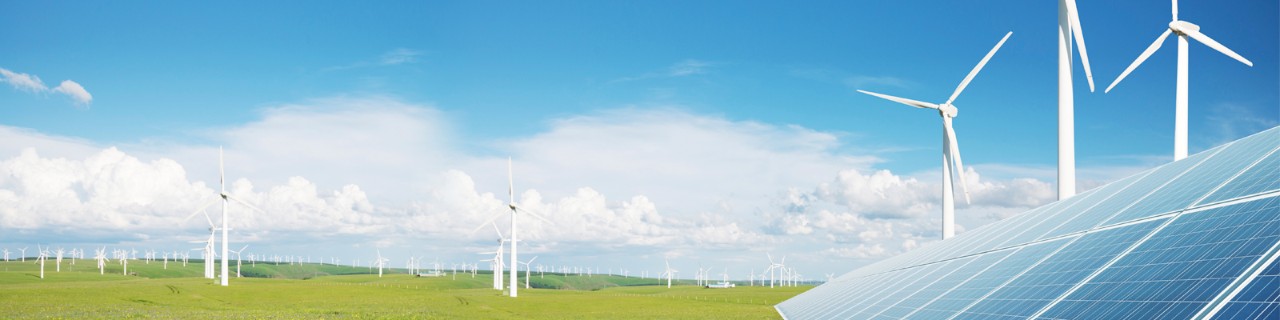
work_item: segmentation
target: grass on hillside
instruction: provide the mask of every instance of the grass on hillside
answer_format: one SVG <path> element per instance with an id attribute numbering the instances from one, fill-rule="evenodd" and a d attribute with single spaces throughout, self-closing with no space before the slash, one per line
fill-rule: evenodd
<path id="1" fill-rule="evenodd" d="M 46 279 L 38 278 L 39 266 L 31 262 L 0 262 L 0 318 L 200 318 L 223 317 L 252 318 L 330 318 L 363 317 L 470 319 L 523 318 L 548 319 L 668 319 L 679 318 L 770 319 L 779 317 L 772 306 L 810 287 L 777 288 L 747 287 L 714 290 L 685 284 L 669 288 L 656 285 L 656 279 L 625 278 L 613 276 L 533 275 L 531 285 L 579 290 L 547 289 L 524 289 L 521 276 L 520 298 L 513 299 L 492 288 L 492 273 L 482 272 L 473 277 L 468 273 L 448 274 L 443 277 L 419 277 L 385 271 L 386 275 L 348 274 L 368 272 L 367 268 L 313 264 L 291 265 L 257 264 L 252 274 L 274 277 L 230 279 L 232 286 L 222 287 L 203 277 L 203 264 L 189 263 L 187 267 L 170 263 L 168 271 L 159 264 L 130 261 L 129 270 L 139 276 L 122 275 L 119 263 L 109 265 L 106 275 L 99 275 L 94 260 L 80 260 L 72 267 L 64 260 L 62 272 L 53 272 L 52 261 L 46 264 Z M 249 274 L 251 268 L 244 264 L 241 273 Z"/>

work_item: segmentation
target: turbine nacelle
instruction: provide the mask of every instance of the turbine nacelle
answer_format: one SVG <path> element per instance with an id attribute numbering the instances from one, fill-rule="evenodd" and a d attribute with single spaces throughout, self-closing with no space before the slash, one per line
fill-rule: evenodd
<path id="1" fill-rule="evenodd" d="M 945 117 L 954 118 L 958 115 L 958 108 L 951 104 L 942 104 L 938 106 L 938 110 L 941 116 Z"/>
<path id="2" fill-rule="evenodd" d="M 1169 29 L 1178 35 L 1185 36 L 1189 33 L 1198 33 L 1201 26 L 1185 21 L 1176 20 L 1169 23 Z"/>

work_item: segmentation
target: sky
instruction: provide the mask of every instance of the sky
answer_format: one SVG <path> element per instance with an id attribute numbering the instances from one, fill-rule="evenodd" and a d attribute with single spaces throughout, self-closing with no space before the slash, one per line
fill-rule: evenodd
<path id="1" fill-rule="evenodd" d="M 936 114 L 857 93 L 857 88 L 940 104 L 1006 32 L 1014 33 L 958 98 L 955 122 L 973 203 L 957 203 L 958 234 L 1056 200 L 1057 8 L 1054 2 L 1001 0 L 976 2 L 586 1 L 229 2 L 213 3 L 121 2 L 4 2 L 0 8 L 0 133 L 0 249 L 44 245 L 185 251 L 199 246 L 208 223 L 189 216 L 217 197 L 219 147 L 224 151 L 227 193 L 262 209 L 259 213 L 234 204 L 228 209 L 232 248 L 249 245 L 248 253 L 368 262 L 379 251 L 400 268 L 410 256 L 451 263 L 478 263 L 499 237 L 484 222 L 496 217 L 502 233 L 510 229 L 506 167 L 511 160 L 515 201 L 546 218 L 519 220 L 520 261 L 538 256 L 537 264 L 659 274 L 666 259 L 687 279 L 703 266 L 742 280 L 766 267 L 770 254 L 811 280 L 835 275 L 939 240 L 941 191 L 940 120 Z M 1173 38 L 1108 94 L 1102 91 L 1169 25 L 1169 1 L 1078 1 L 1096 91 L 1090 92 L 1081 66 L 1075 65 L 1076 149 L 1080 192 L 1171 161 L 1176 44 Z M 1202 32 L 1254 62 L 1251 68 L 1193 41 L 1190 47 L 1189 147 L 1192 154 L 1280 124 L 1280 9 L 1275 1 L 1181 1 L 1180 18 L 1198 24 Z M 207 212 L 222 222 L 216 205 Z"/>

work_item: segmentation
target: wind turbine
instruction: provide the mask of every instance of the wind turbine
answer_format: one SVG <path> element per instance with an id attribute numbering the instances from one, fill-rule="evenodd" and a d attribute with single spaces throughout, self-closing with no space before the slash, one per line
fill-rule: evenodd
<path id="1" fill-rule="evenodd" d="M 970 198 L 966 185 L 965 174 L 960 155 L 957 138 L 952 125 L 952 119 L 957 116 L 958 110 L 952 103 L 1012 34 L 1012 32 L 1008 32 L 963 80 L 955 90 L 948 100 L 940 105 L 892 96 L 861 90 L 859 92 L 918 108 L 937 109 L 943 121 L 943 196 L 942 215 L 943 229 L 942 236 L 944 240 L 954 236 L 954 196 L 952 175 L 954 166 L 954 172 L 958 173 L 961 188 L 964 194 L 966 203 L 970 203 Z"/>
<path id="2" fill-rule="evenodd" d="M 10 261 L 10 257 L 11 251 L 6 248 L 4 250 L 3 248 L 4 259 L 6 262 Z"/>
<path id="3" fill-rule="evenodd" d="M 100 249 L 95 251 L 95 258 L 98 262 L 98 266 L 100 270 L 100 275 L 105 274 L 105 266 L 108 259 L 106 258 L 105 247 L 103 247 Z"/>
<path id="4" fill-rule="evenodd" d="M 1063 200 L 1076 194 L 1075 174 L 1074 117 L 1073 59 L 1072 44 L 1073 37 L 1078 48 L 1086 77 L 1088 81 L 1090 92 L 1094 92 L 1094 83 L 1090 68 L 1088 57 L 1075 0 L 1059 0 L 1058 19 L 1059 24 L 1058 37 L 1058 150 L 1058 199 Z"/>
<path id="5" fill-rule="evenodd" d="M 24 247 L 18 250 L 22 251 L 21 252 L 20 260 L 21 262 L 25 262 L 25 251 L 30 247 Z"/>
<path id="6" fill-rule="evenodd" d="M 241 277 L 241 272 L 240 274 L 241 266 L 241 254 L 248 246 L 246 243 L 241 249 L 232 251 L 231 252 L 235 253 L 237 257 L 236 266 L 236 277 L 239 278 Z"/>
<path id="7" fill-rule="evenodd" d="M 66 251 L 62 248 L 60 247 L 55 250 L 56 255 L 55 256 L 55 272 L 60 272 L 60 267 L 63 255 Z"/>
<path id="8" fill-rule="evenodd" d="M 378 268 L 378 274 L 380 278 L 383 276 L 383 268 L 385 265 L 389 260 L 381 256 L 380 251 L 378 248 L 377 253 L 376 260 L 376 264 Z"/>
<path id="9" fill-rule="evenodd" d="M 780 273 L 785 272 L 785 256 L 778 262 L 773 262 L 771 255 L 772 254 L 766 253 L 770 264 L 768 268 L 763 272 L 768 272 L 770 276 L 770 288 L 775 288 L 775 272 Z M 763 278 L 762 281 L 763 286 Z"/>
<path id="10" fill-rule="evenodd" d="M 494 278 L 494 290 L 503 290 L 503 282 L 502 277 L 503 273 L 503 256 L 505 245 L 508 239 L 504 237 L 492 219 L 471 232 L 474 233 L 485 225 L 492 225 L 498 236 L 497 241 L 499 245 L 495 251 L 491 252 L 483 252 L 479 254 L 494 254 L 493 259 L 486 259 L 481 261 L 491 262 L 491 268 Z M 473 279 L 474 277 L 474 270 L 473 272 Z"/>
<path id="11" fill-rule="evenodd" d="M 521 212 L 526 213 L 540 220 L 550 223 L 551 222 L 539 214 L 522 207 L 514 201 L 514 187 L 512 169 L 512 161 L 509 157 L 508 162 L 509 192 L 509 201 L 508 206 L 511 211 L 511 228 L 510 232 L 511 254 L 511 258 L 512 264 L 509 272 L 510 280 L 510 297 L 518 297 L 517 283 L 519 262 L 518 258 L 518 244 L 519 240 L 517 236 L 518 225 L 517 218 Z M 496 216 L 485 223 L 491 223 L 500 216 Z"/>
<path id="12" fill-rule="evenodd" d="M 1172 21 L 1168 24 L 1168 28 L 1131 64 L 1119 76 L 1104 92 L 1108 92 L 1152 54 L 1160 48 L 1162 44 L 1171 33 L 1176 33 L 1178 37 L 1177 72 L 1175 106 L 1174 161 L 1180 160 L 1187 157 L 1187 139 L 1188 131 L 1187 127 L 1188 97 L 1189 92 L 1188 57 L 1189 38 L 1194 39 L 1203 44 L 1251 67 L 1252 62 L 1200 32 L 1200 26 L 1189 22 L 1178 19 L 1178 0 L 1172 0 Z"/>
<path id="13" fill-rule="evenodd" d="M 520 262 L 526 266 L 525 270 L 525 288 L 528 289 L 530 288 L 530 276 L 531 264 L 535 259 L 536 261 L 537 256 L 535 256 L 535 257 L 526 262 Z"/>
<path id="14" fill-rule="evenodd" d="M 49 254 L 46 249 L 42 248 L 38 245 L 38 252 L 39 254 L 38 259 L 41 267 L 40 272 L 40 278 L 43 279 L 44 277 L 44 273 L 45 263 Z"/>
<path id="15" fill-rule="evenodd" d="M 662 275 L 665 275 L 667 279 L 667 288 L 671 288 L 672 283 L 672 279 L 674 275 L 674 274 L 678 272 L 678 270 L 672 269 L 669 264 L 668 260 L 664 259 L 664 263 L 666 264 L 666 268 Z"/>
<path id="16" fill-rule="evenodd" d="M 222 204 L 222 225 L 221 276 L 220 285 L 224 286 L 228 286 L 228 276 L 229 272 L 228 259 L 228 218 L 227 209 L 230 201 L 235 201 L 249 208 L 259 212 L 264 212 L 260 209 L 228 194 L 225 187 L 225 174 L 222 148 L 220 146 L 219 151 L 219 172 L 220 190 L 219 194 Z M 206 208 L 220 201 L 216 199 L 197 211 L 202 211 Z M 210 262 L 206 260 L 206 265 Z"/>

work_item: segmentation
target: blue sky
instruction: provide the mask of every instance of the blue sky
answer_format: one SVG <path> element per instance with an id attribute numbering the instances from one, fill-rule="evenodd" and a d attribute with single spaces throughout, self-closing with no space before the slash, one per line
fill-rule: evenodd
<path id="1" fill-rule="evenodd" d="M 564 210 L 594 198 L 582 195 L 582 187 L 605 196 L 601 207 L 622 215 L 650 200 L 661 219 L 641 219 L 658 231 L 634 233 L 664 240 L 610 245 L 595 243 L 589 226 L 578 238 L 550 236 L 532 252 L 561 255 L 563 263 L 650 265 L 663 256 L 713 264 L 763 262 L 763 251 L 791 252 L 815 274 L 842 271 L 906 249 L 905 240 L 932 240 L 930 195 L 870 203 L 836 192 L 897 179 L 904 190 L 936 190 L 940 141 L 937 115 L 856 93 L 860 89 L 940 103 L 1006 31 L 1015 33 L 955 103 L 961 110 L 955 121 L 965 162 L 995 186 L 1014 186 L 1024 179 L 1052 187 L 1056 162 L 1056 5 L 1051 1 L 923 2 L 612 2 L 602 1 L 496 2 L 466 1 L 363 4 L 326 2 L 193 4 L 124 2 L 4 3 L 0 10 L 0 68 L 40 78 L 50 88 L 69 78 L 93 95 L 87 105 L 52 91 L 35 92 L 12 84 L 0 88 L 0 123 L 9 137 L 0 158 L 11 159 L 32 147 L 39 159 L 85 161 L 113 146 L 147 166 L 168 158 L 185 169 L 186 188 L 217 187 L 212 150 L 226 144 L 231 179 L 246 178 L 261 194 L 303 176 L 327 205 L 342 201 L 333 192 L 357 184 L 374 207 L 336 210 L 337 225 L 248 235 L 279 251 L 309 251 L 286 243 L 307 243 L 330 227 L 343 230 L 339 238 L 408 254 L 469 257 L 451 247 L 440 239 L 467 233 L 439 226 L 395 230 L 394 237 L 368 225 L 404 218 L 439 225 L 438 212 L 479 215 L 475 207 L 425 195 L 452 188 L 440 174 L 454 170 L 473 180 L 478 204 L 486 192 L 503 199 L 502 159 L 515 157 L 518 190 L 534 189 L 549 209 Z M 1083 75 L 1076 76 L 1077 152 L 1083 186 L 1095 186 L 1171 159 L 1176 42 L 1171 40 L 1109 94 L 1101 91 L 1168 26 L 1170 7 L 1166 1 L 1081 2 L 1079 8 L 1097 91 L 1089 94 Z M 1193 153 L 1280 124 L 1280 9 L 1274 1 L 1181 1 L 1181 18 L 1201 25 L 1201 31 L 1254 62 L 1250 68 L 1195 42 L 1190 49 L 1190 148 Z M 53 221 L 8 224 L 0 242 L 29 242 L 46 230 L 93 230 L 102 241 L 139 245 L 177 235 L 155 231 L 143 217 L 127 223 L 76 224 Z M 961 209 L 961 223 L 970 228 L 1050 200 L 1041 191 L 1028 193 L 1033 202 L 992 201 Z M 739 233 L 701 251 L 696 231 Z M 166 210 L 113 205 L 109 211 L 128 216 L 168 215 Z M 13 174 L 2 183 L 22 199 L 21 180 Z M 316 251 L 316 255 L 354 255 L 360 247 Z M 94 188 L 72 184 L 86 204 Z M 844 170 L 855 170 L 867 179 L 840 179 Z M 785 223 L 804 218 L 817 230 Z M 195 209 L 174 204 L 175 217 Z M 807 195 L 804 210 L 787 211 Z M 889 170 L 883 180 L 872 179 L 876 170 Z M 837 218 L 824 225 L 823 210 Z"/>

